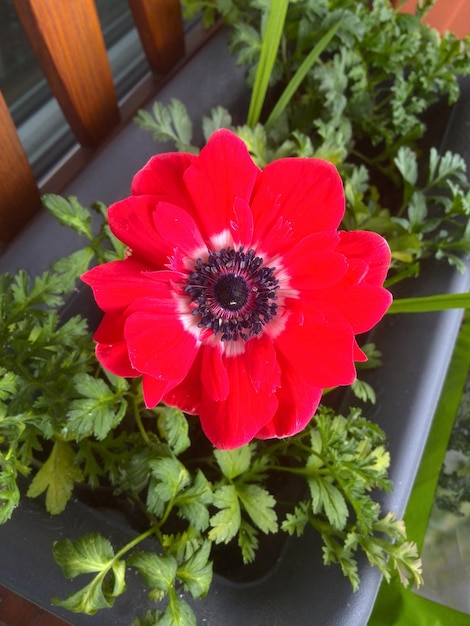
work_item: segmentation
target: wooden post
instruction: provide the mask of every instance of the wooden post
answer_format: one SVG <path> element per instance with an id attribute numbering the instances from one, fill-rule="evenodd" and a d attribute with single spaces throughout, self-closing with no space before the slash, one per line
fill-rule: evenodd
<path id="1" fill-rule="evenodd" d="M 143 47 L 150 65 L 154 72 L 164 73 L 173 67 L 184 54 L 185 50 L 183 24 L 180 4 L 179 0 L 128 0 Z"/>
<path id="2" fill-rule="evenodd" d="M 110 67 L 95 5 L 93 0 L 13 0 L 17 13 L 49 84 L 62 109 L 64 114 L 80 144 L 87 147 L 95 147 L 119 123 L 119 111 Z"/>
<path id="3" fill-rule="evenodd" d="M 25 223 L 41 205 L 39 191 L 19 137 L 4 98 L 0 91 L 0 233 L 1 247 L 9 242 Z"/>

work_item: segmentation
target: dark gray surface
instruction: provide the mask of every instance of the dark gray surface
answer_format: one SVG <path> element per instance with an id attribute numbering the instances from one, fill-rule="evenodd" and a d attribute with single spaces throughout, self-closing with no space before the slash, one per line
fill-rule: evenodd
<path id="1" fill-rule="evenodd" d="M 74 540 L 89 533 L 99 533 L 108 538 L 117 550 L 135 537 L 135 532 L 131 530 L 114 513 L 108 517 L 76 500 L 70 502 L 64 514 L 51 517 L 46 513 L 42 499 L 31 499 L 23 496 L 22 503 L 9 522 L 0 527 L 0 583 L 22 596 L 68 621 L 74 626 L 131 626 L 133 620 L 136 616 L 145 614 L 146 609 L 151 607 L 141 578 L 133 574 L 126 577 L 127 588 L 126 593 L 117 598 L 112 611 L 107 610 L 95 616 L 75 614 L 59 607 L 51 607 L 52 598 L 57 597 L 62 599 L 78 590 L 88 582 L 86 576 L 69 581 L 62 574 L 52 555 L 53 542 L 68 539 Z M 0 602 L 0 624 L 2 616 L 2 608 Z"/>
<path id="2" fill-rule="evenodd" d="M 435 314 L 389 316 L 373 336 L 384 356 L 382 370 L 369 374 L 378 394 L 378 402 L 370 414 L 386 431 L 390 441 L 394 490 L 384 498 L 384 507 L 402 515 L 420 460 L 461 320 L 461 310 Z M 381 578 L 376 570 L 363 563 L 360 568 L 362 582 L 360 591 L 355 594 L 337 566 L 325 568 L 322 563 L 320 541 L 308 531 L 301 539 L 287 542 L 283 554 L 271 572 L 263 578 L 247 584 L 238 584 L 216 577 L 208 597 L 193 604 L 200 623 L 212 626 L 285 626 L 290 623 L 299 626 L 365 626 L 370 615 Z M 119 546 L 127 542 L 130 531 L 79 502 L 72 502 L 65 514 L 57 518 L 49 518 L 43 511 L 39 502 L 26 500 L 15 513 L 12 522 L 0 528 L 0 582 L 47 608 L 49 597 L 64 594 L 77 587 L 64 580 L 51 555 L 51 542 L 65 536 L 73 538 L 92 530 L 112 537 Z M 219 34 L 158 96 L 164 102 L 176 96 L 185 102 L 196 121 L 216 103 L 233 108 L 244 96 L 242 73 L 228 56 L 223 34 Z M 108 203 L 128 194 L 132 176 L 155 151 L 155 145 L 147 135 L 131 125 L 103 149 L 66 192 L 76 194 L 83 203 L 98 199 Z M 28 268 L 37 272 L 77 245 L 70 233 L 42 214 L 0 261 L 0 269 Z M 130 626 L 132 615 L 145 613 L 146 599 L 138 580 L 132 575 L 128 592 L 118 600 L 112 612 L 102 611 L 94 618 L 57 611 L 76 626 L 93 624 Z M 443 264 L 427 268 L 426 278 L 409 287 L 413 294 L 468 290 L 470 274 L 460 275 Z M 454 111 L 453 123 L 448 132 L 445 146 L 460 150 L 469 161 L 468 86 L 466 82 L 466 98 Z"/>

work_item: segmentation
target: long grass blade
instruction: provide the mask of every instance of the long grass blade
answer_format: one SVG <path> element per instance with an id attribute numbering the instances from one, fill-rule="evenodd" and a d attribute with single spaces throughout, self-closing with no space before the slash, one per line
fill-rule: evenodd
<path id="1" fill-rule="evenodd" d="M 431 296 L 411 298 L 403 298 L 394 300 L 386 314 L 407 313 L 414 313 L 433 312 L 443 310 L 459 308 L 470 308 L 470 293 L 451 294 L 443 294 Z"/>
<path id="2" fill-rule="evenodd" d="M 335 34 L 342 21 L 338 21 L 320 40 L 303 61 L 281 95 L 269 116 L 265 124 L 265 128 L 268 129 L 275 123 L 290 101 L 309 71 Z"/>
<path id="3" fill-rule="evenodd" d="M 261 113 L 277 53 L 281 39 L 288 6 L 290 0 L 272 0 L 267 20 L 266 27 L 261 47 L 260 56 L 251 97 L 247 120 L 247 124 L 252 127 L 258 123 Z"/>

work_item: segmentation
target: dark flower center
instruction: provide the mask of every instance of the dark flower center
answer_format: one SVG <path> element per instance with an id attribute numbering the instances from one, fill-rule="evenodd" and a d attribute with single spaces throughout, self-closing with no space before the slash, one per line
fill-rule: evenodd
<path id="1" fill-rule="evenodd" d="M 247 282 L 243 276 L 232 274 L 227 274 L 219 277 L 214 284 L 213 291 L 215 301 L 224 309 L 231 311 L 236 311 L 242 308 L 247 302 L 249 293 Z"/>
<path id="2" fill-rule="evenodd" d="M 196 264 L 188 279 L 184 291 L 188 293 L 195 305 L 192 311 L 193 315 L 201 317 L 197 325 L 201 328 L 207 328 L 212 330 L 214 334 L 220 334 L 221 341 L 237 340 L 241 338 L 246 340 L 260 333 L 264 325 L 277 314 L 276 293 L 280 283 L 274 274 L 276 267 L 265 267 L 262 258 L 255 255 L 254 249 L 244 253 L 243 245 L 237 250 L 226 248 L 216 251 L 210 251 L 207 262 L 198 259 Z"/>

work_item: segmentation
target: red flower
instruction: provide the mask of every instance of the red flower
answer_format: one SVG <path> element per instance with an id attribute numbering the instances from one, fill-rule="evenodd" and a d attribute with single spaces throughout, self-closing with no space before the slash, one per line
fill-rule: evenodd
<path id="1" fill-rule="evenodd" d="M 244 143 L 230 131 L 222 130 L 215 132 L 199 156 L 175 152 L 154 156 L 133 180 L 132 196 L 109 207 L 109 227 L 130 249 L 129 257 L 96 267 L 85 274 L 83 280 L 93 288 L 96 301 L 106 314 L 95 335 L 98 359 L 110 372 L 127 377 L 142 376 L 145 402 L 151 408 L 161 401 L 198 415 L 207 437 L 219 448 L 235 448 L 255 438 L 283 437 L 303 430 L 318 405 L 324 388 L 353 383 L 356 375 L 354 361 L 366 360 L 354 337 L 368 330 L 385 314 L 392 297 L 382 286 L 391 258 L 386 242 L 375 233 L 337 231 L 345 209 L 342 184 L 336 169 L 325 160 L 299 158 L 281 159 L 260 170 L 252 161 Z"/>

